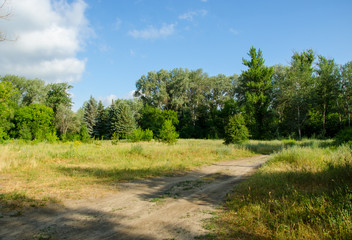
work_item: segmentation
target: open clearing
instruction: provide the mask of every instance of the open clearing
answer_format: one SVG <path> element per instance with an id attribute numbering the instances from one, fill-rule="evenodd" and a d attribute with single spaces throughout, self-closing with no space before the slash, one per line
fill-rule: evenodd
<path id="1" fill-rule="evenodd" d="M 228 192 L 232 190 L 235 184 L 245 178 L 266 161 L 266 156 L 261 155 L 253 157 L 223 162 L 218 162 L 208 166 L 198 168 L 184 175 L 173 177 L 162 177 L 117 184 L 120 191 L 102 197 L 76 200 L 66 200 L 59 204 L 53 204 L 44 208 L 37 208 L 21 214 L 8 214 L 0 217 L 0 239 L 192 239 L 205 235 L 209 232 L 203 228 L 204 221 L 212 216 Z"/>

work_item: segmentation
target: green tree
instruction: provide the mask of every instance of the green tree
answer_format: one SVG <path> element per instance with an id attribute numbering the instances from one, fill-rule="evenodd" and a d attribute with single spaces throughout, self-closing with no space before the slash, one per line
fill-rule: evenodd
<path id="1" fill-rule="evenodd" d="M 74 135 L 79 135 L 80 130 L 81 126 L 81 121 L 78 115 L 73 112 L 70 108 L 64 105 L 60 104 L 58 107 L 57 112 L 55 116 L 55 124 L 56 128 L 60 134 L 62 140 L 75 140 L 75 139 Z"/>
<path id="2" fill-rule="evenodd" d="M 302 128 L 307 119 L 310 106 L 311 101 L 312 103 L 313 89 L 313 69 L 312 65 L 314 61 L 315 57 L 313 51 L 310 49 L 301 53 L 296 53 L 292 56 L 291 65 L 288 74 L 288 82 L 286 82 L 286 93 L 290 100 L 290 106 L 292 111 L 296 116 L 292 118 L 295 121 L 291 124 L 296 127 L 298 134 L 299 139 L 303 138 L 302 137 Z"/>
<path id="3" fill-rule="evenodd" d="M 250 60 L 242 59 L 244 65 L 248 67 L 248 71 L 243 71 L 240 77 L 237 96 L 239 101 L 239 104 L 244 107 L 247 121 L 251 133 L 255 139 L 264 139 L 268 134 L 268 127 L 267 127 L 271 120 L 271 115 L 270 108 L 272 92 L 272 82 L 273 68 L 265 66 L 263 57 L 260 48 L 257 52 L 256 48 L 252 47 L 249 52 Z"/>
<path id="4" fill-rule="evenodd" d="M 107 108 L 104 108 L 104 106 L 102 103 L 102 101 L 99 101 L 98 104 L 97 108 L 97 112 L 95 121 L 95 125 L 93 131 L 94 136 L 99 139 L 108 139 L 109 137 L 109 112 Z"/>
<path id="5" fill-rule="evenodd" d="M 115 101 L 115 103 L 111 105 L 110 118 L 110 126 L 111 136 L 114 132 L 119 138 L 125 138 L 130 135 L 136 126 L 135 121 L 129 107 L 125 102 L 121 101 Z"/>
<path id="6" fill-rule="evenodd" d="M 159 141 L 171 144 L 176 143 L 179 136 L 179 135 L 176 131 L 176 129 L 171 120 L 166 120 L 163 124 L 158 137 L 159 139 Z"/>
<path id="7" fill-rule="evenodd" d="M 338 66 L 333 59 L 327 59 L 322 56 L 318 56 L 318 60 L 316 72 L 317 74 L 316 80 L 314 85 L 316 106 L 321 107 L 318 109 L 322 115 L 322 134 L 325 135 L 326 131 L 326 126 L 327 116 L 337 107 L 336 104 L 338 96 L 340 75 Z"/>
<path id="8" fill-rule="evenodd" d="M 16 125 L 16 129 L 19 137 L 24 137 L 28 140 L 32 140 L 34 139 L 38 140 L 42 140 L 47 139 L 48 136 L 52 137 L 54 130 L 55 132 L 54 125 L 54 114 L 52 109 L 42 104 L 33 103 L 27 106 L 20 108 L 16 111 L 14 120 Z M 32 139 L 27 139 L 31 137 Z"/>
<path id="9" fill-rule="evenodd" d="M 97 114 L 97 101 L 91 96 L 87 103 L 85 104 L 84 109 L 83 123 L 88 129 L 90 136 L 93 136 L 93 133 L 96 122 Z"/>
<path id="10" fill-rule="evenodd" d="M 53 109 L 54 113 L 56 114 L 58 106 L 61 104 L 65 106 L 70 107 L 72 106 L 72 101 L 70 95 L 68 91 L 73 87 L 67 83 L 54 83 L 48 85 L 48 90 L 45 101 L 45 104 Z"/>
<path id="11" fill-rule="evenodd" d="M 340 94 L 339 98 L 342 108 L 344 111 L 347 117 L 348 126 L 351 126 L 352 103 L 352 61 L 350 61 L 342 66 L 340 72 L 341 70 L 341 75 Z"/>
<path id="12" fill-rule="evenodd" d="M 2 81 L 0 83 L 0 140 L 7 138 L 8 138 L 8 133 L 12 126 L 11 120 L 13 119 L 15 110 L 16 104 L 13 97 L 17 92 L 15 88 L 13 87 L 11 83 Z"/>
<path id="13" fill-rule="evenodd" d="M 242 143 L 248 140 L 248 139 L 250 135 L 248 129 L 245 124 L 245 120 L 242 114 L 235 114 L 230 118 L 228 123 L 225 128 L 225 134 L 224 143 L 227 144 L 233 144 Z"/>
<path id="14" fill-rule="evenodd" d="M 11 82 L 12 85 L 17 89 L 19 94 L 18 96 L 18 100 L 19 104 L 26 106 L 27 106 L 32 103 L 44 103 L 48 88 L 45 84 L 45 82 L 39 79 L 27 79 L 23 77 L 20 77 L 12 75 L 7 75 L 2 78 L 2 81 Z"/>

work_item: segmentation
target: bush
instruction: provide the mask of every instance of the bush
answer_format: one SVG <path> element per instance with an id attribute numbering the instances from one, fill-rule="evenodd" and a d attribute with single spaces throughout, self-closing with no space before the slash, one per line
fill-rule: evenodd
<path id="1" fill-rule="evenodd" d="M 134 129 L 132 133 L 129 137 L 129 138 L 132 142 L 147 141 L 151 141 L 153 138 L 153 132 L 150 130 L 149 129 L 143 130 L 139 127 L 136 129 Z"/>
<path id="2" fill-rule="evenodd" d="M 146 129 L 145 131 L 144 129 L 143 139 L 144 141 L 148 141 L 148 142 L 152 140 L 153 138 L 153 131 L 148 129 Z"/>
<path id="3" fill-rule="evenodd" d="M 347 142 L 352 143 L 352 127 L 347 127 L 349 128 L 346 128 L 338 132 L 339 133 L 335 136 L 335 140 L 336 144 L 341 145 L 339 144 L 347 143 L 349 143 Z"/>
<path id="4" fill-rule="evenodd" d="M 160 141 L 163 142 L 171 144 L 176 143 L 179 135 L 176 131 L 176 129 L 171 120 L 165 120 L 165 121 L 160 131 L 159 138 Z"/>
<path id="5" fill-rule="evenodd" d="M 132 142 L 137 142 L 142 141 L 144 135 L 144 131 L 139 127 L 135 129 L 134 129 L 130 136 L 129 137 Z"/>
<path id="6" fill-rule="evenodd" d="M 228 124 L 225 128 L 225 140 L 224 144 L 238 143 L 242 143 L 248 140 L 248 139 L 250 135 L 248 129 L 245 125 L 245 121 L 243 116 L 241 115 L 243 114 L 236 114 L 229 119 L 229 123 Z"/>
<path id="7" fill-rule="evenodd" d="M 83 124 L 80 130 L 80 137 L 82 142 L 88 142 L 90 138 L 89 130 L 88 129 L 86 125 L 84 124 Z"/>

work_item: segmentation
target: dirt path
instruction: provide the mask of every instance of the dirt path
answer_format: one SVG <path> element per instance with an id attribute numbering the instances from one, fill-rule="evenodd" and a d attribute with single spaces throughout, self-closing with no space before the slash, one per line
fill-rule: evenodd
<path id="1" fill-rule="evenodd" d="M 232 190 L 235 184 L 243 179 L 266 160 L 265 155 L 249 158 L 217 163 L 209 166 L 199 168 L 183 176 L 155 178 L 146 180 L 120 184 L 119 192 L 100 199 L 67 200 L 61 205 L 48 208 L 36 209 L 19 216 L 3 216 L 0 220 L 0 239 L 96 239 L 191 239 L 208 233 L 202 226 L 204 219 L 210 218 L 216 209 L 221 203 L 227 193 Z"/>

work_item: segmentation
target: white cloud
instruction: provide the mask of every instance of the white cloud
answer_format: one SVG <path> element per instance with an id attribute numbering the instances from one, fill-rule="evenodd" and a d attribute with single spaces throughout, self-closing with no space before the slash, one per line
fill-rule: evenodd
<path id="1" fill-rule="evenodd" d="M 130 91 L 125 97 L 124 95 L 124 99 L 125 99 L 129 100 L 134 98 L 134 94 L 136 90 L 134 90 Z"/>
<path id="2" fill-rule="evenodd" d="M 230 28 L 229 31 L 235 35 L 238 35 L 239 33 L 236 29 Z"/>
<path id="3" fill-rule="evenodd" d="M 112 101 L 115 101 L 117 98 L 117 96 L 113 94 L 108 95 L 110 96 L 103 97 L 99 97 L 98 99 L 100 102 L 101 100 L 104 106 L 108 106 L 111 105 Z"/>
<path id="4" fill-rule="evenodd" d="M 117 32 L 119 30 L 122 23 L 122 20 L 118 18 L 117 17 L 114 24 L 114 28 Z"/>
<path id="5" fill-rule="evenodd" d="M 189 11 L 179 16 L 179 19 L 183 20 L 192 21 L 194 20 L 194 17 L 201 16 L 203 17 L 207 15 L 208 11 L 204 9 L 200 9 L 202 10 L 193 11 Z"/>
<path id="6" fill-rule="evenodd" d="M 28 78 L 38 78 L 50 82 L 79 81 L 85 69 L 86 59 L 77 59 L 76 54 L 83 49 L 85 41 L 92 33 L 85 15 L 87 4 L 82 0 L 76 0 L 70 3 L 65 0 L 17 0 L 7 2 L 11 11 L 11 15 L 9 19 L 5 21 L 1 20 L 0 25 L 1 30 L 6 33 L 7 37 L 12 41 L 1 42 L 0 47 L 1 56 L 0 61 L 0 71 L 2 75 L 9 74 L 24 76 Z"/>
<path id="7" fill-rule="evenodd" d="M 200 0 L 203 2 L 207 2 L 207 0 Z"/>
<path id="8" fill-rule="evenodd" d="M 162 24 L 164 25 L 160 28 L 159 29 L 154 27 L 155 26 L 149 26 L 148 28 L 141 30 L 133 30 L 128 32 L 129 35 L 135 38 L 140 38 L 150 40 L 154 40 L 160 38 L 165 38 L 168 36 L 172 35 L 175 31 L 175 24 Z"/>

